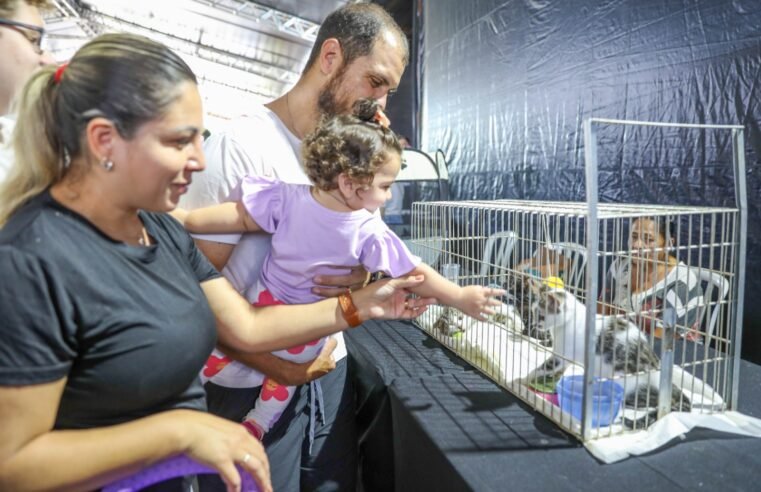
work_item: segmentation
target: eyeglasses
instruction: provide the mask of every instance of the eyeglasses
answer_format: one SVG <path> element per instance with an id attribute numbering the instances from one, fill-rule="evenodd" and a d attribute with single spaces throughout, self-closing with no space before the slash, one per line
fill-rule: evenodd
<path id="1" fill-rule="evenodd" d="M 42 54 L 43 50 L 42 45 L 45 34 L 45 29 L 41 27 L 15 21 L 8 19 L 0 18 L 0 26 L 5 26 L 18 32 L 28 40 L 32 44 L 37 54 Z M 28 31 L 38 34 L 28 34 Z"/>

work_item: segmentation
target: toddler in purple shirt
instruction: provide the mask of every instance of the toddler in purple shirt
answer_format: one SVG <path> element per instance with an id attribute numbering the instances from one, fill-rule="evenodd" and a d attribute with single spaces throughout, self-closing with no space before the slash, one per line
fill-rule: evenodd
<path id="1" fill-rule="evenodd" d="M 335 266 L 350 268 L 360 264 L 369 272 L 382 272 L 390 277 L 424 274 L 425 282 L 411 291 L 423 297 L 436 297 L 443 303 L 481 320 L 499 303 L 494 297 L 504 292 L 476 285 L 461 287 L 447 280 L 409 251 L 404 242 L 389 229 L 376 212 L 391 196 L 390 189 L 400 169 L 402 149 L 394 133 L 378 118 L 379 108 L 376 101 L 360 100 L 355 104 L 353 116 L 335 116 L 323 122 L 302 144 L 302 157 L 306 172 L 314 186 L 289 184 L 262 177 L 247 176 L 241 183 L 242 200 L 177 214 L 189 232 L 206 234 L 263 231 L 272 234 L 271 250 L 265 261 L 256 291 L 259 295 L 256 305 L 312 303 L 320 299 L 312 290 L 314 276 L 322 274 L 336 274 Z M 282 385 L 215 350 L 203 371 L 203 376 L 222 386 L 235 387 L 263 387 L 259 398 L 245 419 L 243 424 L 260 439 L 277 420 L 291 399 L 295 388 Z M 322 339 L 306 345 L 276 352 L 277 356 L 295 362 L 304 362 L 316 358 L 324 343 Z"/>

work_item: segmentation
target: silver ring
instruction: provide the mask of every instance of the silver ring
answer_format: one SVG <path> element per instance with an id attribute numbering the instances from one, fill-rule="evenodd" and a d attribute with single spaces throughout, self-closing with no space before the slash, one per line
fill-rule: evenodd
<path id="1" fill-rule="evenodd" d="M 251 455 L 248 453 L 246 453 L 242 460 L 242 463 L 245 464 L 251 459 Z"/>

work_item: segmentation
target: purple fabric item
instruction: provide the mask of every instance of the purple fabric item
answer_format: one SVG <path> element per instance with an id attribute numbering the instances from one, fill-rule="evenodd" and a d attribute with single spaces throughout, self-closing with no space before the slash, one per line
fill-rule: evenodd
<path id="1" fill-rule="evenodd" d="M 290 184 L 258 176 L 247 176 L 241 183 L 243 204 L 254 221 L 264 230 L 272 234 L 272 249 L 263 266 L 261 280 L 276 298 L 290 304 L 310 303 L 322 299 L 311 292 L 314 276 L 319 274 L 336 275 L 349 271 L 330 267 L 351 267 L 361 264 L 370 272 L 382 272 L 395 278 L 411 272 L 420 262 L 420 258 L 411 253 L 401 239 L 392 232 L 379 216 L 364 210 L 345 212 L 332 211 L 319 204 L 311 195 L 310 186 Z"/>
<path id="2" fill-rule="evenodd" d="M 103 488 L 101 492 L 136 492 L 155 484 L 170 479 L 189 475 L 210 474 L 216 474 L 217 471 L 207 466 L 203 465 L 184 455 L 180 455 L 163 460 L 128 477 L 115 481 Z M 242 478 L 241 492 L 258 492 L 259 489 L 251 476 L 239 466 L 236 465 Z"/>

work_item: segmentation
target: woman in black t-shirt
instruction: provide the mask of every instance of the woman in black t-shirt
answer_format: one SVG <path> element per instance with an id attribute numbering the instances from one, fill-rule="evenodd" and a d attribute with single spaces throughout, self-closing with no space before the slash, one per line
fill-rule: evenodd
<path id="1" fill-rule="evenodd" d="M 94 489 L 163 458 L 183 453 L 219 471 L 231 491 L 241 484 L 235 463 L 252 473 L 264 490 L 269 490 L 268 464 L 262 447 L 241 425 L 206 414 L 198 373 L 214 345 L 245 352 L 267 352 L 307 342 L 371 318 L 414 317 L 432 300 L 406 299 L 406 289 L 422 279 L 382 281 L 354 293 L 308 305 L 252 308 L 206 261 L 180 226 L 163 212 L 171 211 L 190 183 L 192 174 L 203 169 L 201 102 L 192 70 L 165 46 L 134 35 L 103 35 L 82 47 L 67 66 L 40 69 L 23 90 L 14 140 L 16 164 L 0 189 L 0 403 L 0 489 Z"/>

